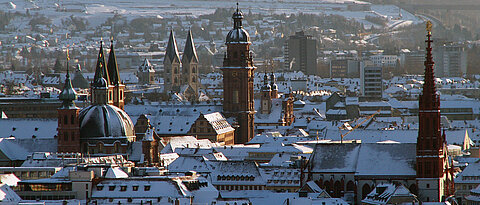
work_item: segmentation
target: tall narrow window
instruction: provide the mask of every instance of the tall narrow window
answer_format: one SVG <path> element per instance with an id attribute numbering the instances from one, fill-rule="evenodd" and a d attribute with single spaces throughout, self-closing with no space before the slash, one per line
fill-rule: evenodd
<path id="1" fill-rule="evenodd" d="M 75 122 L 75 120 L 74 115 L 71 115 L 71 124 L 74 124 Z"/>
<path id="2" fill-rule="evenodd" d="M 233 91 L 233 103 L 239 103 L 239 98 L 238 93 L 239 95 L 238 90 L 234 90 L 236 91 Z"/>

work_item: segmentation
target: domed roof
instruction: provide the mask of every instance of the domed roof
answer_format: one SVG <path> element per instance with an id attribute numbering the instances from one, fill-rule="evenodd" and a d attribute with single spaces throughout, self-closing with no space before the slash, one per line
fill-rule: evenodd
<path id="1" fill-rule="evenodd" d="M 265 84 L 262 88 L 263 91 L 271 91 L 272 89 L 270 85 L 269 84 Z"/>
<path id="2" fill-rule="evenodd" d="M 120 109 L 115 106 L 109 105 L 92 105 L 81 110 L 79 114 L 80 133 L 81 138 L 91 138 L 89 139 L 109 137 L 116 138 L 121 138 L 134 136 L 134 126 L 130 118 L 127 113 Z"/>
<path id="3" fill-rule="evenodd" d="M 94 83 L 94 87 L 101 88 L 106 88 L 108 87 L 108 83 L 106 79 L 102 77 L 97 79 L 96 80 Z"/>
<path id="4" fill-rule="evenodd" d="M 242 26 L 243 13 L 239 10 L 238 6 L 238 2 L 237 4 L 237 8 L 235 12 L 233 13 L 232 17 L 234 21 L 234 25 L 232 30 L 227 34 L 226 39 L 226 44 L 233 43 L 248 43 L 250 42 L 250 38 L 248 33 Z"/>
<path id="5" fill-rule="evenodd" d="M 250 38 L 248 33 L 245 29 L 241 28 L 235 28 L 231 30 L 230 30 L 226 37 L 226 43 L 246 43 L 250 42 Z"/>

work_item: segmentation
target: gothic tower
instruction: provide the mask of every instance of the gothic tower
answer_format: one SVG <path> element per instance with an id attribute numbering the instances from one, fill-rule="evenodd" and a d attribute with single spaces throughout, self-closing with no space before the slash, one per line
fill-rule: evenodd
<path id="1" fill-rule="evenodd" d="M 124 95 L 125 85 L 121 83 L 121 81 L 119 71 L 117 64 L 115 53 L 114 51 L 113 40 L 111 40 L 111 45 L 107 66 L 108 74 L 110 85 L 113 86 L 112 93 L 113 91 L 113 105 L 123 110 L 125 104 L 124 99 Z"/>
<path id="2" fill-rule="evenodd" d="M 100 49 L 98 56 L 97 61 L 94 78 L 91 86 L 92 92 L 92 104 L 96 105 L 97 104 L 106 104 L 113 105 L 113 91 L 114 86 L 111 85 L 109 75 L 106 64 L 103 49 L 103 42 L 101 42 Z"/>
<path id="3" fill-rule="evenodd" d="M 432 57 L 431 36 L 431 30 L 432 26 L 431 22 L 427 22 L 427 46 L 426 50 L 425 71 L 423 91 L 419 98 L 419 131 L 417 141 L 416 163 L 418 194 L 420 200 L 425 202 L 429 201 L 442 202 L 449 193 L 450 176 L 448 172 L 449 169 L 446 145 L 445 135 L 441 133 L 440 116 L 440 98 L 436 90 L 435 83 L 435 79 L 433 70 L 434 64 Z"/>
<path id="4" fill-rule="evenodd" d="M 165 92 L 179 92 L 181 83 L 181 75 L 180 70 L 181 64 L 177 46 L 175 37 L 174 36 L 173 30 L 171 30 L 169 40 L 167 46 L 164 60 L 163 65 L 164 63 L 164 88 Z"/>
<path id="5" fill-rule="evenodd" d="M 198 73 L 198 59 L 195 46 L 194 44 L 191 30 L 189 30 L 188 35 L 186 41 L 185 47 L 181 62 L 182 64 L 182 85 L 187 85 L 191 87 L 194 91 L 195 93 L 193 97 L 197 100 L 199 86 Z"/>
<path id="6" fill-rule="evenodd" d="M 58 145 L 57 152 L 80 152 L 80 138 L 79 113 L 80 108 L 76 107 L 74 102 L 77 98 L 76 92 L 73 88 L 69 73 L 68 66 L 68 56 L 67 58 L 67 72 L 64 87 L 62 91 L 59 96 L 59 99 L 63 101 L 62 106 L 58 110 L 58 127 L 57 129 L 58 133 L 57 135 Z"/>
<path id="7" fill-rule="evenodd" d="M 223 67 L 221 68 L 223 72 L 224 99 L 223 106 L 223 110 L 226 117 L 235 117 L 239 128 L 236 128 L 235 137 L 235 144 L 242 144 L 247 142 L 254 137 L 254 116 L 255 112 L 254 107 L 254 94 L 253 90 L 254 74 L 255 66 L 254 68 L 252 56 L 249 49 L 251 44 L 249 34 L 242 27 L 243 14 L 238 8 L 238 2 L 237 4 L 237 8 L 232 17 L 234 21 L 233 29 L 227 34 L 226 40 L 227 52 L 224 58 Z"/>
<path id="8" fill-rule="evenodd" d="M 268 114 L 271 112 L 272 102 L 272 91 L 271 86 L 268 81 L 268 75 L 269 74 L 265 73 L 264 78 L 264 84 L 261 90 L 261 113 L 264 114 Z"/>

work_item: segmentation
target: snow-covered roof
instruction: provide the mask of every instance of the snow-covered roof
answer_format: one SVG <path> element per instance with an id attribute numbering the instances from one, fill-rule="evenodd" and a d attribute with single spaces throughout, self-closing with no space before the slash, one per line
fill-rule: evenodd
<path id="1" fill-rule="evenodd" d="M 109 179 L 113 179 L 128 178 L 128 174 L 125 173 L 121 168 L 117 167 L 112 167 L 108 169 L 105 175 L 105 178 Z"/>
<path id="2" fill-rule="evenodd" d="M 19 139 L 32 138 L 54 138 L 57 134 L 57 130 L 58 124 L 57 119 L 44 119 L 22 118 L 9 118 L 5 119 L 0 119 L 0 130 L 3 130 L 0 134 L 0 138 L 14 137 Z"/>
<path id="3" fill-rule="evenodd" d="M 215 113 L 205 114 L 203 115 L 205 118 L 211 125 L 214 129 L 217 134 L 221 134 L 234 131 L 234 129 L 228 122 L 223 115 L 219 112 L 213 112 Z"/>
<path id="4" fill-rule="evenodd" d="M 364 175 L 375 176 L 383 175 L 398 176 L 415 176 L 416 172 L 414 167 L 416 150 L 416 144 L 412 143 L 393 144 L 371 143 L 345 143 L 343 144 L 330 143 L 326 144 L 317 144 L 311 160 L 313 167 L 312 172 L 337 172 L 354 173 L 360 176 Z"/>

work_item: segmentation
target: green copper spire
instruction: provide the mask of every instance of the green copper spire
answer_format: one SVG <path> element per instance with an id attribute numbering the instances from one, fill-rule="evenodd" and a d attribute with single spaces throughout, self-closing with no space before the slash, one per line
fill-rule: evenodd
<path id="1" fill-rule="evenodd" d="M 75 100 L 77 99 L 77 94 L 75 90 L 73 88 L 69 73 L 69 66 L 68 62 L 69 60 L 68 47 L 67 50 L 67 71 L 66 78 L 65 82 L 64 87 L 58 98 L 63 101 L 63 108 L 67 108 L 76 107 L 74 101 Z"/>

